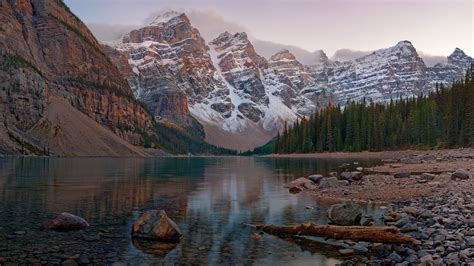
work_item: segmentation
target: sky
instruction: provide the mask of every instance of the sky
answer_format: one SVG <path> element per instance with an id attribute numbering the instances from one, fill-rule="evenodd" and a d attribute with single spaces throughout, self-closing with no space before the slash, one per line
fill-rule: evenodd
<path id="1" fill-rule="evenodd" d="M 294 46 L 310 51 L 321 49 L 331 56 L 341 49 L 358 52 L 375 50 L 392 46 L 402 40 L 410 40 L 417 49 L 427 55 L 441 55 L 446 56 L 453 52 L 457 46 L 470 55 L 474 56 L 474 0 L 468 0 L 64 0 L 71 10 L 87 24 L 104 29 L 97 34 L 106 36 L 142 25 L 162 11 L 173 10 L 194 14 L 194 20 L 199 25 L 198 29 L 208 35 L 227 27 L 229 31 L 245 31 L 255 39 Z"/>

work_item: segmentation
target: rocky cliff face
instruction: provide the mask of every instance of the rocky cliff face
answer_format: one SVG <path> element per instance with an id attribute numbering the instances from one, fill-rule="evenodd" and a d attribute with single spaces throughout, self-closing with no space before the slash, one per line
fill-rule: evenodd
<path id="1" fill-rule="evenodd" d="M 40 0 L 5 0 L 0 3 L 0 43 L 1 61 L 0 76 L 2 107 L 1 114 L 2 120 L 1 131 L 5 133 L 1 140 L 8 148 L 5 152 L 15 153 L 24 152 L 42 153 L 49 152 L 60 155 L 109 155 L 110 150 L 96 150 L 93 143 L 76 154 L 68 154 L 67 145 L 55 148 L 53 140 L 41 134 L 55 135 L 65 142 L 76 142 L 65 135 L 55 134 L 66 128 L 80 127 L 82 125 L 68 124 L 61 124 L 57 121 L 44 121 L 50 118 L 50 104 L 59 99 L 65 99 L 67 104 L 86 115 L 93 126 L 104 127 L 118 135 L 119 139 L 109 140 L 100 138 L 95 141 L 109 142 L 110 145 L 128 146 L 124 155 L 134 154 L 128 143 L 139 145 L 143 144 L 142 134 L 152 131 L 153 120 L 134 98 L 132 92 L 125 79 L 104 53 L 102 48 L 82 22 L 69 11 L 61 0 L 44 1 Z M 52 126 L 45 130 L 34 130 L 39 124 Z"/>

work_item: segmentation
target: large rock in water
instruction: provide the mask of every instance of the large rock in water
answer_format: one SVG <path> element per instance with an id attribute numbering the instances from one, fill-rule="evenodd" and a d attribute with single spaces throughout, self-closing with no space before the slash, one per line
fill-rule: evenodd
<path id="1" fill-rule="evenodd" d="M 359 205 L 352 203 L 344 203 L 342 204 L 338 204 L 332 205 L 328 211 L 328 218 L 333 224 L 345 226 L 360 225 L 362 213 Z"/>
<path id="2" fill-rule="evenodd" d="M 89 227 L 89 223 L 87 221 L 80 217 L 69 213 L 62 213 L 58 215 L 54 218 L 55 219 L 45 222 L 43 225 L 44 228 L 47 229 L 59 231 L 68 231 L 81 230 Z"/>
<path id="3" fill-rule="evenodd" d="M 152 210 L 144 213 L 139 219 L 134 222 L 132 229 L 132 236 L 136 238 L 149 239 L 153 240 L 157 240 L 165 242 L 177 242 L 182 237 L 182 233 L 176 223 L 169 218 L 164 210 Z"/>

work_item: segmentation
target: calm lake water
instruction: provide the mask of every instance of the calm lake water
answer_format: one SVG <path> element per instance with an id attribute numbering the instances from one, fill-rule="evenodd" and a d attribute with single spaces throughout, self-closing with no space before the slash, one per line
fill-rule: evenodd
<path id="1" fill-rule="evenodd" d="M 149 159 L 131 158 L 0 158 L 0 258 L 20 262 L 39 262 L 58 263 L 70 258 L 85 262 L 104 264 L 123 262 L 134 264 L 143 262 L 173 264 L 251 264 L 332 265 L 338 262 L 333 250 L 318 244 L 307 245 L 296 240 L 288 241 L 266 234 L 258 241 L 249 236 L 254 231 L 241 223 L 259 223 L 288 224 L 312 221 L 326 224 L 327 203 L 317 202 L 313 196 L 305 194 L 292 195 L 282 185 L 296 177 L 339 170 L 342 163 L 351 163 L 355 160 L 292 159 L 249 157 L 216 157 L 212 158 L 153 158 Z M 133 241 L 130 237 L 131 224 L 142 212 L 151 209 L 164 209 L 183 231 L 184 236 L 178 245 Z M 62 233 L 43 230 L 40 224 L 61 212 L 69 212 L 83 217 L 91 223 L 91 228 L 77 232 Z M 362 166 L 374 165 L 374 161 L 357 160 Z"/>

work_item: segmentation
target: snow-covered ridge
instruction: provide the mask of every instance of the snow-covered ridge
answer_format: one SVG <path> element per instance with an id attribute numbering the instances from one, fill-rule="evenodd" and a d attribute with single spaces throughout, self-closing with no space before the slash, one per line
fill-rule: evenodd
<path id="1" fill-rule="evenodd" d="M 224 32 L 207 45 L 198 32 L 190 23 L 185 14 L 174 12 L 168 12 L 157 17 L 153 23 L 144 28 L 133 31 L 124 37 L 121 43 L 113 44 L 115 48 L 125 54 L 132 70 L 128 80 L 137 97 L 148 102 L 152 101 L 160 91 L 164 78 L 176 84 L 166 87 L 176 89 L 187 98 L 190 114 L 204 125 L 210 125 L 223 131 L 237 134 L 256 129 L 266 131 L 270 137 L 283 128 L 285 122 L 291 123 L 299 117 L 308 115 L 330 103 L 344 104 L 349 100 L 388 101 L 392 99 L 411 97 L 426 93 L 434 89 L 436 83 L 450 84 L 453 79 L 463 78 L 465 69 L 473 60 L 458 49 L 450 56 L 447 64 L 440 64 L 432 68 L 427 67 L 410 41 L 402 41 L 391 47 L 379 50 L 351 61 L 339 62 L 331 62 L 322 50 L 314 52 L 313 64 L 309 66 L 301 64 L 289 50 L 282 50 L 266 60 L 256 52 L 246 33 L 234 33 Z"/>
<path id="2" fill-rule="evenodd" d="M 171 22 L 173 19 L 173 21 L 178 20 L 178 21 L 183 20 L 180 18 L 186 14 L 182 13 L 181 13 L 173 11 L 168 11 L 166 12 L 161 14 L 156 17 L 149 25 L 152 26 L 162 26 L 163 24 Z"/>

